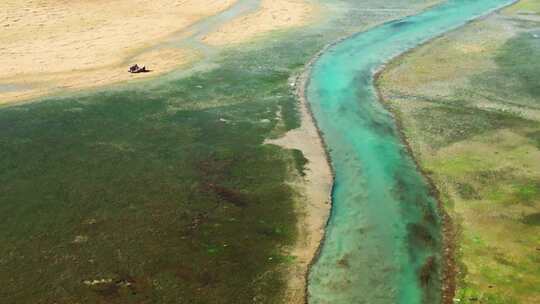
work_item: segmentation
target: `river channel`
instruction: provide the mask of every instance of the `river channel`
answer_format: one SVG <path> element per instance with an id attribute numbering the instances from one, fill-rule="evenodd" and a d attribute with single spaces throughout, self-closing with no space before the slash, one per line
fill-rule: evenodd
<path id="1" fill-rule="evenodd" d="M 335 174 L 332 212 L 320 254 L 309 274 L 309 303 L 356 304 L 437 303 L 441 302 L 442 246 L 441 219 L 436 202 L 425 179 L 419 171 L 401 139 L 393 117 L 379 102 L 374 85 L 374 74 L 388 61 L 430 39 L 463 25 L 467 22 L 513 2 L 509 0 L 449 0 L 420 14 L 387 23 L 368 31 L 357 34 L 328 48 L 313 65 L 306 94 L 314 116 L 323 135 Z"/>

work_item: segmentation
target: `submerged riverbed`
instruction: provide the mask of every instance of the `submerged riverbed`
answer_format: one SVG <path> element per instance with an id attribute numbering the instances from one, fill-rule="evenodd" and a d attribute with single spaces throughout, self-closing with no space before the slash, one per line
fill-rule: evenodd
<path id="1" fill-rule="evenodd" d="M 402 143 L 392 117 L 378 101 L 373 79 L 374 72 L 390 59 L 426 41 L 500 7 L 510 4 L 513 0 L 451 0 L 421 14 L 385 24 L 372 30 L 354 36 L 328 49 L 314 64 L 307 92 L 308 99 L 329 150 L 330 158 L 336 174 L 333 196 L 333 211 L 327 228 L 326 239 L 319 258 L 312 268 L 309 279 L 309 303 L 437 303 L 441 301 L 442 255 L 441 219 L 435 199 L 431 196 L 429 187 Z"/>

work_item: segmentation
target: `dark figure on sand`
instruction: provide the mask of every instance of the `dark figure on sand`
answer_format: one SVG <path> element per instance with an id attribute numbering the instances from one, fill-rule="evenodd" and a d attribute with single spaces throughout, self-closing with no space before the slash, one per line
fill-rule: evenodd
<path id="1" fill-rule="evenodd" d="M 145 66 L 141 67 L 140 67 L 136 64 L 129 68 L 129 72 L 132 73 L 142 73 L 149 72 L 149 71 Z"/>

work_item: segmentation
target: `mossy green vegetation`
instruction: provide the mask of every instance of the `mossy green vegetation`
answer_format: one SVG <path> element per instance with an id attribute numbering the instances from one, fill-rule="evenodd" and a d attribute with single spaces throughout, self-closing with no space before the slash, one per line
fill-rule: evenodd
<path id="1" fill-rule="evenodd" d="M 378 81 L 386 102 L 400 120 L 406 137 L 415 155 L 440 192 L 443 203 L 450 212 L 457 229 L 459 272 L 459 285 L 455 301 L 461 303 L 535 303 L 540 301 L 540 264 L 538 258 L 540 247 L 540 155 L 538 136 L 540 129 L 540 66 L 530 58 L 540 58 L 540 40 L 533 35 L 540 28 L 540 24 L 529 23 L 525 26 L 515 20 L 535 13 L 526 14 L 527 6 L 518 4 L 520 13 L 515 15 L 517 9 L 513 7 L 486 19 L 469 24 L 464 28 L 433 41 L 391 63 Z M 503 19 L 500 14 L 510 14 L 514 19 Z M 467 57 L 475 58 L 473 63 Z"/>
<path id="2" fill-rule="evenodd" d="M 158 85 L 151 88 L 106 91 L 60 99 L 52 98 L 38 103 L 0 109 L 0 214 L 5 215 L 0 223 L 0 280 L 3 284 L 0 297 L 9 303 L 273 303 L 281 301 L 284 282 L 283 272 L 293 258 L 287 254 L 286 247 L 294 243 L 296 230 L 293 189 L 286 183 L 289 168 L 295 168 L 302 174 L 305 160 L 301 152 L 284 150 L 272 145 L 263 145 L 264 139 L 275 132 L 280 119 L 275 114 L 279 109 L 284 122 L 279 134 L 298 125 L 294 96 L 287 81 L 293 71 L 286 66 L 298 66 L 320 47 L 318 39 L 310 39 L 303 50 L 291 49 L 292 40 L 285 39 L 267 49 L 248 50 L 237 55 L 227 54 L 220 68 Z"/>

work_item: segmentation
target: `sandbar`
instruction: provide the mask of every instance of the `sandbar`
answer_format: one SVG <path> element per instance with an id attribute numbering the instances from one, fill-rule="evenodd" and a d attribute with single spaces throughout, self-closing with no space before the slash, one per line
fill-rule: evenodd
<path id="1" fill-rule="evenodd" d="M 288 149 L 296 149 L 301 151 L 307 160 L 305 176 L 294 181 L 292 186 L 298 191 L 299 197 L 296 209 L 298 216 L 298 236 L 296 244 L 290 250 L 289 254 L 297 258 L 288 271 L 288 287 L 286 293 L 285 303 L 297 304 L 306 303 L 306 286 L 309 269 L 315 258 L 323 241 L 326 225 L 331 211 L 331 196 L 333 184 L 333 174 L 323 141 L 312 115 L 305 94 L 306 83 L 310 73 L 310 67 L 315 58 L 308 65 L 307 69 L 296 80 L 292 85 L 296 87 L 296 94 L 299 100 L 298 108 L 301 118 L 301 124 L 299 128 L 288 131 L 284 136 L 276 139 L 269 139 L 264 142 L 268 144 L 273 144 Z"/>

